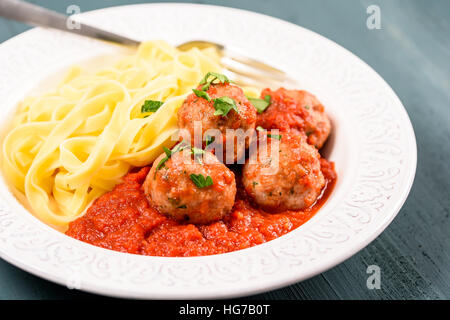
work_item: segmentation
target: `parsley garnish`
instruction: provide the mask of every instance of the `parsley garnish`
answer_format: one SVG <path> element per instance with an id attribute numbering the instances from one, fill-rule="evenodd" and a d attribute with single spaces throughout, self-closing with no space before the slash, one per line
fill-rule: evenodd
<path id="1" fill-rule="evenodd" d="M 281 140 L 282 136 L 283 135 L 276 135 L 268 134 L 267 136 L 270 138 L 275 138 L 273 139 Z"/>
<path id="2" fill-rule="evenodd" d="M 211 98 L 206 91 L 210 88 L 211 84 L 215 83 L 214 81 L 218 80 L 221 83 L 230 83 L 231 81 L 225 75 L 213 72 L 208 72 L 200 82 L 200 85 L 202 85 L 201 90 L 193 89 L 193 91 L 196 95 L 198 97 L 206 99 L 209 102 L 213 101 L 215 110 L 214 115 L 217 116 L 226 116 L 231 109 L 232 109 L 239 113 L 236 103 L 232 98 L 226 96 L 214 99 Z"/>
<path id="3" fill-rule="evenodd" d="M 206 177 L 206 178 L 201 174 L 195 175 L 197 174 L 192 174 L 191 173 L 190 178 L 198 188 L 204 188 L 213 185 L 213 181 L 211 177 L 209 176 Z"/>
<path id="4" fill-rule="evenodd" d="M 234 110 L 238 113 L 239 113 L 239 111 L 237 107 L 236 102 L 231 98 L 224 96 L 225 97 L 218 98 L 214 100 L 214 107 L 216 111 L 214 113 L 215 116 L 227 116 L 228 112 L 233 109 Z"/>
<path id="5" fill-rule="evenodd" d="M 270 104 L 271 102 L 271 96 L 269 95 L 265 95 L 264 99 L 255 98 L 247 97 L 247 98 L 252 105 L 256 108 L 258 113 L 260 114 L 264 112 Z"/>
<path id="6" fill-rule="evenodd" d="M 305 105 L 305 107 L 304 108 L 308 110 L 309 108 L 310 110 L 310 106 L 309 105 Z"/>
<path id="7" fill-rule="evenodd" d="M 211 100 L 211 99 L 207 92 L 201 90 L 193 89 L 192 90 L 195 94 L 197 97 L 206 99 L 209 103 Z"/>
<path id="8" fill-rule="evenodd" d="M 162 106 L 164 102 L 153 100 L 145 100 L 145 101 L 141 108 L 141 113 L 154 112 L 155 112 Z"/>
<path id="9" fill-rule="evenodd" d="M 160 170 L 174 153 L 181 151 L 185 149 L 189 148 L 189 144 L 188 146 L 184 141 L 178 144 L 171 150 L 166 147 L 163 147 L 163 149 L 166 155 L 167 156 L 162 159 L 161 159 L 156 168 L 154 178 L 156 178 L 156 174 L 158 170 Z"/>
<path id="10" fill-rule="evenodd" d="M 180 151 L 184 150 L 190 147 L 188 143 L 184 141 L 183 141 L 178 144 L 172 149 L 171 154 L 173 154 Z"/>
<path id="11" fill-rule="evenodd" d="M 184 204 L 180 204 L 180 200 L 176 198 L 170 198 L 169 196 L 168 200 L 171 204 L 173 206 L 180 209 L 185 209 L 188 207 Z"/>
<path id="12" fill-rule="evenodd" d="M 172 155 L 176 153 L 184 150 L 190 148 L 191 150 L 191 154 L 193 154 L 195 159 L 197 157 L 205 153 L 205 151 L 201 149 L 194 147 L 190 147 L 189 144 L 184 141 L 183 141 L 178 144 L 171 150 L 166 147 L 162 147 L 166 155 L 163 159 L 162 158 L 156 167 L 155 174 L 155 179 L 157 171 L 161 169 L 170 158 Z M 200 159 L 198 159 L 199 163 L 202 163 Z"/>
<path id="13" fill-rule="evenodd" d="M 205 91 L 209 89 L 210 85 L 214 83 L 215 80 L 219 80 L 220 83 L 229 83 L 230 81 L 225 75 L 213 72 L 208 72 L 200 82 L 200 85 L 202 85 L 202 90 Z"/>
<path id="14" fill-rule="evenodd" d="M 172 156 L 171 155 L 171 150 L 166 147 L 163 147 L 163 149 L 165 153 L 167 156 L 168 157 Z"/>

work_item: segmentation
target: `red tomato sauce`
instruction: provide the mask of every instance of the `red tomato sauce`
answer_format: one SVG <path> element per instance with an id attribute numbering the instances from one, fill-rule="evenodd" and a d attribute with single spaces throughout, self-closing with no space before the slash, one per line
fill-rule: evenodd
<path id="1" fill-rule="evenodd" d="M 135 254 L 155 256 L 198 256 L 224 253 L 251 247 L 277 238 L 297 228 L 310 219 L 325 202 L 335 185 L 336 175 L 333 163 L 321 158 L 322 170 L 327 183 L 321 196 L 311 208 L 298 211 L 288 211 L 280 213 L 269 213 L 261 210 L 252 205 L 246 196 L 242 186 L 238 186 L 236 201 L 231 213 L 224 220 L 205 225 L 197 225 L 177 222 L 160 213 L 150 205 L 141 187 L 151 167 L 144 167 L 125 176 L 122 183 L 118 185 L 111 191 L 98 198 L 90 207 L 85 215 L 70 223 L 67 235 L 85 242 L 101 247 L 113 250 Z"/>

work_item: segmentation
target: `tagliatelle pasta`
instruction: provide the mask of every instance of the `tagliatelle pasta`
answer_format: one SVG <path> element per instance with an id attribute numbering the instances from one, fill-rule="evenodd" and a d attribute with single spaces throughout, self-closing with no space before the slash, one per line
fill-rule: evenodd
<path id="1" fill-rule="evenodd" d="M 171 145 L 170 137 L 177 131 L 177 110 L 185 98 L 208 71 L 221 71 L 218 54 L 212 49 L 193 49 L 182 52 L 162 41 L 150 41 L 142 44 L 134 55 L 123 57 L 113 66 L 91 73 L 76 67 L 72 68 L 62 83 L 53 91 L 38 97 L 29 97 L 22 102 L 11 129 L 3 141 L 2 152 L 4 174 L 19 192 L 23 193 L 36 216 L 48 224 L 65 228 L 67 224 L 81 215 L 92 201 L 113 188 L 132 166 L 143 166 L 151 163 L 162 151 L 162 147 Z M 156 112 L 142 114 L 141 108 L 146 100 L 165 101 Z"/>

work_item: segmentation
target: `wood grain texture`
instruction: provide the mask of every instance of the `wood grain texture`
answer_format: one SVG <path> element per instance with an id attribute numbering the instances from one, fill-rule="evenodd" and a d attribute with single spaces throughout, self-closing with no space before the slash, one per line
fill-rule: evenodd
<path id="1" fill-rule="evenodd" d="M 281 289 L 250 297 L 250 299 L 450 299 L 450 291 L 450 92 L 450 0 L 423 1 L 419 0 L 356 0 L 350 1 L 318 0 L 222 0 L 218 1 L 193 1 L 199 3 L 215 4 L 246 9 L 274 16 L 297 24 L 319 33 L 350 50 L 369 64 L 389 83 L 405 105 L 414 127 L 418 146 L 418 164 L 416 178 L 409 197 L 396 219 L 374 242 L 347 261 L 324 273 L 306 281 Z M 85 293 L 73 291 L 27 274 L 0 259 L 0 299 L 96 299 L 100 297 Z M 69 4 L 76 4 L 84 11 L 100 8 L 105 2 L 88 0 L 43 0 L 34 2 L 64 13 Z M 382 30 L 370 30 L 366 28 L 366 8 L 373 3 L 381 8 Z M 0 43 L 27 29 L 24 25 L 0 19 Z M 367 266 L 375 264 L 381 267 L 381 290 L 370 290 L 366 288 Z M 152 1 L 139 1 L 111 0 L 108 6 Z"/>

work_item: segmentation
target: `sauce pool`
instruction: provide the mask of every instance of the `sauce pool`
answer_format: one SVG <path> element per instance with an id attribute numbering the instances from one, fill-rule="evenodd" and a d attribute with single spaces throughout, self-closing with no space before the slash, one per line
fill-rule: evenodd
<path id="1" fill-rule="evenodd" d="M 125 176 L 122 183 L 96 200 L 87 211 L 85 215 L 70 223 L 66 234 L 79 240 L 101 247 L 117 251 L 135 254 L 154 256 L 170 256 L 174 257 L 211 255 L 229 252 L 247 248 L 273 240 L 299 227 L 311 218 L 326 201 L 332 191 L 336 181 L 336 175 L 333 163 L 321 158 L 321 167 L 326 181 L 326 185 L 320 197 L 313 206 L 304 210 L 275 213 L 269 213 L 255 207 L 248 199 L 242 186 L 238 186 L 238 191 L 235 204 L 230 214 L 222 220 L 206 225 L 197 225 L 186 223 L 180 223 L 165 216 L 152 207 L 145 196 L 142 185 L 151 167 L 144 167 Z"/>

